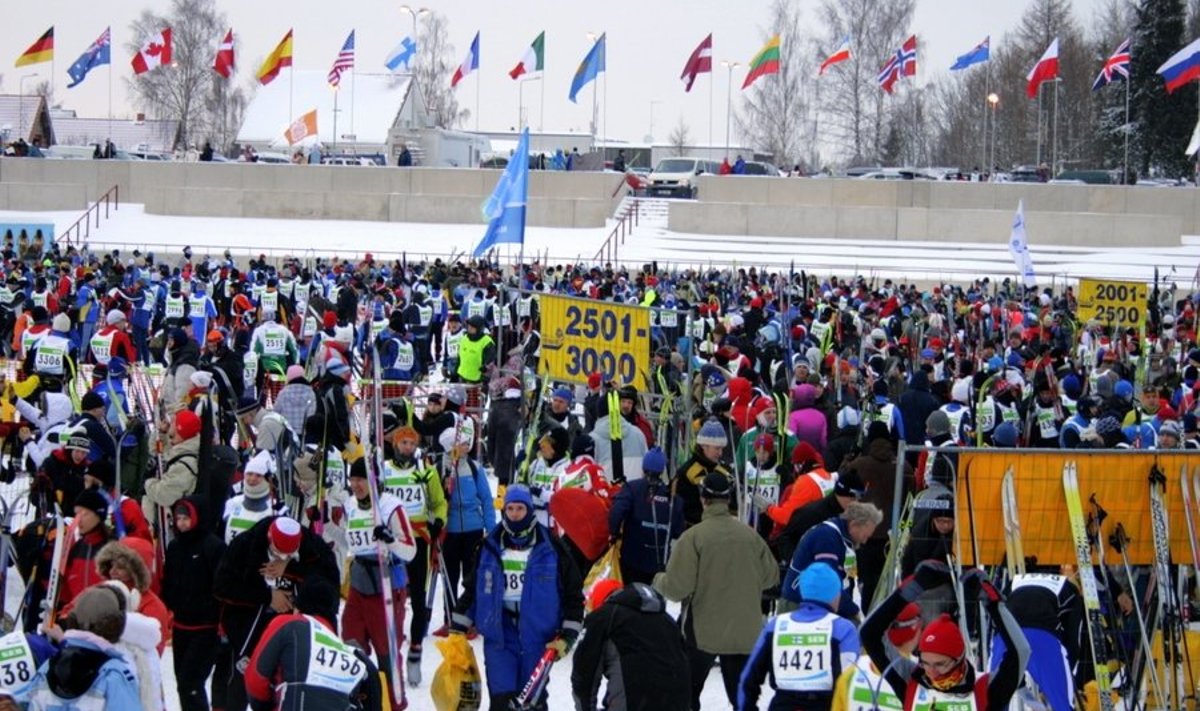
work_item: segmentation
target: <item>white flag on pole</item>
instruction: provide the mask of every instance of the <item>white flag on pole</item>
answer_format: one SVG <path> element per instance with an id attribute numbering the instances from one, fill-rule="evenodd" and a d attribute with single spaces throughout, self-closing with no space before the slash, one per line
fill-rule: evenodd
<path id="1" fill-rule="evenodd" d="M 1036 286 L 1036 279 L 1032 259 L 1028 247 L 1025 219 L 1023 209 L 1023 199 L 1018 204 L 1017 211 L 1013 221 L 1009 245 L 1010 251 L 1018 272 L 1021 276 L 1025 287 L 1031 287 Z"/>

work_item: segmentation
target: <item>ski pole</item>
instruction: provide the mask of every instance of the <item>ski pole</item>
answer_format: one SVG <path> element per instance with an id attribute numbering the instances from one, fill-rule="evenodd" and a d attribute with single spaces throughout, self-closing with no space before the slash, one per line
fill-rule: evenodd
<path id="1" fill-rule="evenodd" d="M 555 662 L 556 652 L 548 648 L 542 655 L 522 690 L 515 701 L 515 709 L 531 709 L 543 693 L 549 681 L 549 673 Z"/>

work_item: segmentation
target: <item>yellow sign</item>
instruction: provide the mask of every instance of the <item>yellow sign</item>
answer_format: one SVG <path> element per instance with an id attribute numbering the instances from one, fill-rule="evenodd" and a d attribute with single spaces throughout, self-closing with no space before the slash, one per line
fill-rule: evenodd
<path id="1" fill-rule="evenodd" d="M 1148 299 L 1148 288 L 1145 283 L 1126 281 L 1103 280 L 1083 278 L 1080 281 L 1077 299 L 1078 307 L 1078 318 L 1083 321 L 1095 320 L 1102 324 L 1125 328 L 1141 328 L 1145 317 Z"/>
<path id="2" fill-rule="evenodd" d="M 605 382 L 614 381 L 619 385 L 634 385 L 649 372 L 650 330 L 650 309 L 607 302 L 560 296 L 545 295 L 540 297 L 542 335 L 541 352 L 549 379 L 583 383 L 592 372 L 599 372 Z"/>

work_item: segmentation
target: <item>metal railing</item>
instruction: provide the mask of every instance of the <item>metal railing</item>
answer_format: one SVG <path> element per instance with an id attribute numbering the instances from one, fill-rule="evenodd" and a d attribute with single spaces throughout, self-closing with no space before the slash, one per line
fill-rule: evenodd
<path id="1" fill-rule="evenodd" d="M 103 207 L 103 219 L 108 219 L 110 215 L 110 206 L 112 211 L 119 209 L 119 185 L 114 185 L 90 205 L 82 216 L 59 236 L 59 240 L 66 246 L 79 246 L 90 237 L 93 214 L 95 218 L 95 226 L 99 229 L 101 222 L 101 207 Z"/>
<path id="2" fill-rule="evenodd" d="M 640 200 L 635 198 L 631 200 L 629 209 L 621 216 L 596 254 L 594 260 L 601 263 L 608 262 L 617 263 L 619 247 L 624 245 L 625 239 L 639 223 L 640 211 Z"/>

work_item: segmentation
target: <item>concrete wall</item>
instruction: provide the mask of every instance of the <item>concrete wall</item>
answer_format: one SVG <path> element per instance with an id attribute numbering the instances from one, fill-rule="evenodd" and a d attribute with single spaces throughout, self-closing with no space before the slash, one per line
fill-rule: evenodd
<path id="1" fill-rule="evenodd" d="M 893 240 L 1007 242 L 1018 200 L 1024 201 L 1031 241 L 1047 244 L 1085 246 L 1178 245 L 1183 234 L 1200 234 L 1200 190 L 1177 188 L 1020 184 L 991 184 L 914 181 L 813 180 L 742 177 L 700 177 L 698 202 L 672 202 L 669 220 L 670 230 L 684 233 L 874 239 Z"/>
<path id="2" fill-rule="evenodd" d="M 186 216 L 332 219 L 482 224 L 481 207 L 499 179 L 500 171 L 464 169 L 413 169 L 251 164 L 210 164 L 163 162 L 38 160 L 0 160 L 0 210 L 84 210 L 88 202 L 117 184 L 122 202 L 143 203 L 148 213 Z M 603 227 L 619 200 L 612 195 L 621 178 L 611 173 L 552 173 L 537 171 L 530 173 L 529 225 L 552 227 Z"/>

